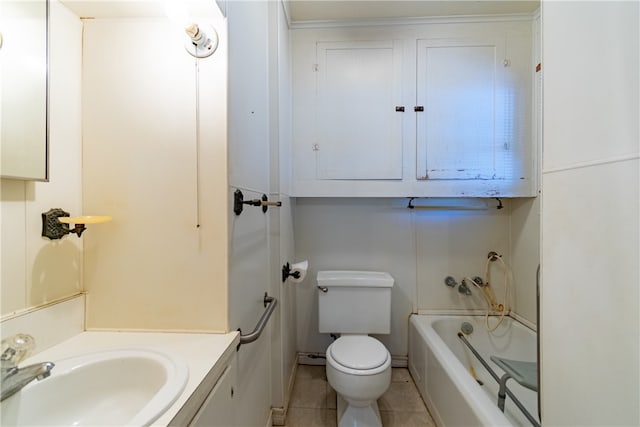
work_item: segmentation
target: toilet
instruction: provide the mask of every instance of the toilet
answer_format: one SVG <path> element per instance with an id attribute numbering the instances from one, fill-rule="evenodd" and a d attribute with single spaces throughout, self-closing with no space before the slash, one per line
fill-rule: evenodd
<path id="1" fill-rule="evenodd" d="M 385 393 L 391 383 L 391 355 L 382 343 L 367 334 L 390 334 L 391 292 L 394 281 L 392 276 L 385 272 L 357 271 L 319 271 L 317 275 L 319 319 L 319 333 L 335 333 L 341 336 L 326 349 L 326 368 L 327 380 L 337 393 L 337 411 L 338 427 L 382 427 L 377 400 Z"/>

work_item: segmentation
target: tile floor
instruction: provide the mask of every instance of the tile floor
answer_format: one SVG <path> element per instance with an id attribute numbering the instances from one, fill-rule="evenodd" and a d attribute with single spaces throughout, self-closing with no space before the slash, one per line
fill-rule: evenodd
<path id="1" fill-rule="evenodd" d="M 336 393 L 327 382 L 324 366 L 299 365 L 290 402 L 286 419 L 285 427 L 333 427 L 337 426 L 336 417 Z M 435 427 L 435 423 L 428 412 L 410 375 L 406 368 L 392 368 L 392 382 L 390 388 L 378 401 L 381 416 L 384 427 Z"/>

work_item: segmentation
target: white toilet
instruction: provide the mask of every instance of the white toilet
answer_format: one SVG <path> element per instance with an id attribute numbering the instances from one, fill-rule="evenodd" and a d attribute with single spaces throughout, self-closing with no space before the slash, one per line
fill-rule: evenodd
<path id="1" fill-rule="evenodd" d="M 328 381 L 337 393 L 337 404 L 338 427 L 382 427 L 377 401 L 389 387 L 391 380 L 391 355 L 381 342 L 366 334 L 390 334 L 391 289 L 394 281 L 390 274 L 383 272 L 355 271 L 319 271 L 317 276 L 319 311 L 319 332 L 340 334 L 339 338 L 326 349 L 326 372 Z"/>

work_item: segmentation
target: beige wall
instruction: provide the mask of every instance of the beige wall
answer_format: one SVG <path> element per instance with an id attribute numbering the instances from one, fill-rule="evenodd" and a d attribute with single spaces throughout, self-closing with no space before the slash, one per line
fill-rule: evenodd
<path id="1" fill-rule="evenodd" d="M 80 19 L 57 1 L 51 1 L 51 52 L 50 183 L 2 180 L 2 317 L 87 290 L 87 327 L 94 329 L 142 329 L 228 331 L 227 319 L 226 76 L 226 26 L 215 6 L 202 18 L 214 23 L 221 36 L 220 47 L 213 57 L 200 61 L 200 97 L 200 173 L 196 175 L 195 106 L 195 61 L 182 47 L 184 37 L 164 20 L 86 20 L 84 30 Z M 112 214 L 114 222 L 89 228 L 80 240 L 73 235 L 53 242 L 41 237 L 41 213 L 53 207 L 60 207 L 74 214 Z"/>
<path id="2" fill-rule="evenodd" d="M 226 108 L 226 33 L 224 21 L 217 10 L 205 19 L 214 24 L 220 37 L 220 47 L 211 57 L 199 60 L 199 108 L 196 108 L 196 61 L 183 47 L 185 37 L 165 19 L 97 19 L 84 21 L 83 96 L 83 193 L 85 213 L 113 215 L 113 222 L 94 231 L 85 239 L 85 276 L 87 292 L 87 329 L 227 331 L 227 218 L 229 211 L 227 197 Z M 199 143 L 196 130 L 196 114 L 200 120 Z"/>
<path id="3" fill-rule="evenodd" d="M 83 241 L 72 235 L 53 242 L 41 236 L 42 223 L 40 214 L 52 208 L 61 208 L 75 215 L 81 214 L 81 149 L 80 118 L 81 22 L 57 1 L 52 1 L 50 13 L 51 20 L 50 91 L 50 182 L 31 182 L 3 179 L 1 185 L 1 239 L 2 243 L 1 294 L 1 313 L 4 318 L 82 291 L 82 249 Z"/>

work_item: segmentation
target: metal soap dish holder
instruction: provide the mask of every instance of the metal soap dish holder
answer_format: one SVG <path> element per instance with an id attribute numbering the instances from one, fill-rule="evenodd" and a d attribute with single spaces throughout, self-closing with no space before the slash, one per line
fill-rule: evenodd
<path id="1" fill-rule="evenodd" d="M 87 224 L 95 224 L 108 222 L 113 219 L 109 216 L 84 216 L 70 217 L 70 213 L 58 208 L 53 208 L 46 212 L 42 213 L 42 236 L 52 240 L 60 239 L 69 234 L 76 234 L 79 238 L 85 230 Z M 74 225 L 72 229 L 70 224 Z"/>

